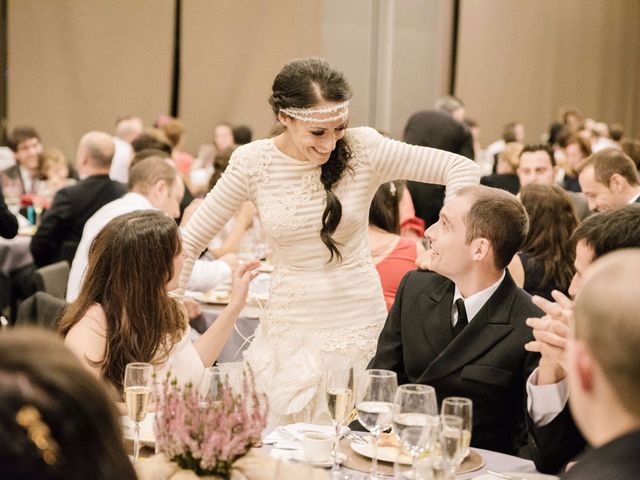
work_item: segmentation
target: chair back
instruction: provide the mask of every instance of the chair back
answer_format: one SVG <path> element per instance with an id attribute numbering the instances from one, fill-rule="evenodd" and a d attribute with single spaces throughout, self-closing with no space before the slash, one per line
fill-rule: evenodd
<path id="1" fill-rule="evenodd" d="M 40 291 L 45 292 L 57 298 L 65 300 L 66 296 L 66 292 L 70 269 L 69 263 L 66 261 L 60 261 L 40 268 L 35 271 L 35 279 L 37 290 Z"/>
<path id="2" fill-rule="evenodd" d="M 54 329 L 63 310 L 67 304 L 65 300 L 58 298 L 47 293 L 39 291 L 26 299 L 19 305 L 16 322 L 16 326 L 21 325 L 30 325 L 35 324 L 48 329 Z"/>

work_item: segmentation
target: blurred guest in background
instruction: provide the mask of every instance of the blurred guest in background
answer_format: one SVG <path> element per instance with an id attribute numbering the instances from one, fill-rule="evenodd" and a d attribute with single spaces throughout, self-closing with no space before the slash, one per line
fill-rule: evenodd
<path id="1" fill-rule="evenodd" d="M 569 197 L 560 186 L 537 184 L 533 183 L 523 188 L 519 196 L 528 214 L 530 225 L 525 241 L 519 252 L 514 258 L 509 268 L 515 282 L 531 295 L 537 295 L 552 301 L 551 291 L 557 290 L 566 294 L 574 273 L 572 252 L 567 247 L 572 234 L 578 223 Z"/>

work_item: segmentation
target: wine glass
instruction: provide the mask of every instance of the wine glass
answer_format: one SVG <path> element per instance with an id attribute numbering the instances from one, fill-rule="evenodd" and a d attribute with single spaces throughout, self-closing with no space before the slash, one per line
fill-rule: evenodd
<path id="1" fill-rule="evenodd" d="M 397 387 L 397 375 L 393 371 L 373 369 L 375 370 L 365 370 L 359 380 L 358 391 L 358 397 L 356 407 L 359 422 L 373 435 L 373 449 L 371 475 L 371 479 L 377 479 L 377 468 L 378 438 L 381 432 L 391 427 L 394 409 L 394 398 Z"/>
<path id="2" fill-rule="evenodd" d="M 473 407 L 472 400 L 464 397 L 448 397 L 443 400 L 441 410 L 441 415 L 453 415 L 462 418 L 463 425 L 462 426 L 462 459 L 469 455 L 470 451 L 470 444 L 472 428 L 472 413 Z"/>
<path id="3" fill-rule="evenodd" d="M 410 452 L 412 460 L 412 478 L 417 480 L 417 459 L 419 454 L 428 449 L 432 449 L 435 442 L 439 424 L 437 413 L 437 403 L 435 389 L 429 385 L 406 384 L 399 387 L 395 396 L 395 409 L 393 419 L 393 428 L 403 447 Z"/>
<path id="4" fill-rule="evenodd" d="M 137 463 L 139 455 L 140 441 L 140 425 L 146 416 L 148 411 L 152 391 L 153 379 L 152 381 L 153 368 L 150 363 L 134 362 L 126 365 L 124 381 L 124 388 L 125 398 L 128 414 L 134 425 L 134 455 L 133 462 Z"/>
<path id="5" fill-rule="evenodd" d="M 440 435 L 440 440 L 442 455 L 442 460 L 445 470 L 447 479 L 451 479 L 455 478 L 455 473 L 457 466 L 461 463 L 462 457 L 462 429 L 463 421 L 460 417 L 452 415 L 441 415 L 440 420 L 441 424 Z"/>
<path id="6" fill-rule="evenodd" d="M 353 407 L 353 368 L 348 366 L 336 365 L 328 365 L 326 373 L 326 394 L 328 407 L 336 433 L 333 451 L 333 463 L 331 472 L 331 476 L 334 480 L 341 479 L 348 479 L 352 476 L 340 471 L 338 463 L 340 432 Z"/>
<path id="7" fill-rule="evenodd" d="M 200 398 L 200 408 L 206 408 L 210 405 L 222 404 L 222 397 L 223 377 L 219 367 L 217 366 L 205 368 L 198 390 Z"/>

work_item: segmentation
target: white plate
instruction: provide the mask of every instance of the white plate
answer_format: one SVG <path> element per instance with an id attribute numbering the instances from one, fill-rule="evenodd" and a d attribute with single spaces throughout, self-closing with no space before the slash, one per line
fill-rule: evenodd
<path id="1" fill-rule="evenodd" d="M 536 473 L 510 472 L 503 472 L 507 475 L 511 475 L 517 478 L 521 478 L 527 480 L 558 480 L 558 477 L 555 476 Z M 473 480 L 504 480 L 499 477 L 487 473 L 473 478 Z"/>
<path id="2" fill-rule="evenodd" d="M 378 446 L 378 460 L 393 463 L 395 462 L 406 465 L 411 465 L 411 457 L 401 452 L 397 447 L 391 446 Z M 369 443 L 351 442 L 351 447 L 355 452 L 368 458 L 373 458 L 373 445 Z"/>
<path id="3" fill-rule="evenodd" d="M 310 465 L 315 467 L 328 468 L 333 466 L 333 459 L 331 455 L 326 461 L 322 462 L 312 462 L 307 459 L 303 451 L 296 451 L 290 458 L 296 461 L 306 463 Z M 340 464 L 347 458 L 346 454 L 339 452 L 337 459 L 337 463 Z"/>
<path id="4" fill-rule="evenodd" d="M 229 292 L 226 292 L 213 290 L 208 292 L 193 291 L 189 291 L 185 292 L 185 295 L 201 303 L 223 305 L 227 305 L 229 301 Z"/>
<path id="5" fill-rule="evenodd" d="M 140 440 L 144 445 L 155 446 L 155 435 L 154 431 L 155 413 L 148 413 L 145 418 L 141 423 L 140 434 Z M 123 433 L 125 438 L 134 441 L 134 426 L 127 414 L 126 416 L 121 416 L 121 420 L 123 428 Z"/>

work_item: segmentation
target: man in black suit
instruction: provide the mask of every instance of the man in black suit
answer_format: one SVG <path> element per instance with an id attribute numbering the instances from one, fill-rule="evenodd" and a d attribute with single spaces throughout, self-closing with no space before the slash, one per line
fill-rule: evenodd
<path id="1" fill-rule="evenodd" d="M 529 450 L 538 470 L 547 473 L 556 473 L 584 449 L 586 442 L 576 427 L 567 404 L 570 395 L 565 362 L 565 346 L 574 305 L 570 299 L 556 291 L 552 294 L 558 303 L 551 302 L 536 296 L 532 300 L 546 312 L 545 317 L 528 319 L 527 324 L 532 327 L 535 340 L 526 345 L 526 350 L 542 353 L 539 366 L 527 381 L 528 405 Z M 612 251 L 630 248 L 640 248 L 640 205 L 633 204 L 588 217 L 574 232 L 571 243 L 575 246 L 575 274 L 568 293 L 575 298 L 581 293 L 583 275 L 589 266 L 598 258 Z"/>
<path id="2" fill-rule="evenodd" d="M 126 189 L 124 185 L 109 178 L 109 172 L 114 150 L 114 145 L 111 136 L 102 132 L 89 132 L 82 137 L 79 143 L 77 154 L 77 166 L 81 181 L 75 185 L 61 189 L 54 197 L 51 207 L 43 216 L 42 221 L 31 243 L 31 250 L 36 266 L 41 267 L 62 260 L 72 261 L 86 221 L 102 206 L 124 195 Z"/>
<path id="3" fill-rule="evenodd" d="M 586 197 L 591 210 L 600 212 L 633 203 L 640 203 L 640 182 L 637 169 L 633 160 L 620 150 L 612 147 L 599 151 L 587 158 L 581 167 L 578 178 L 582 191 Z"/>
<path id="4" fill-rule="evenodd" d="M 581 292 L 576 298 L 574 322 L 568 338 L 566 361 L 571 394 L 569 398 L 572 413 L 580 429 L 593 448 L 580 457 L 575 465 L 560 477 L 566 480 L 599 480 L 603 479 L 632 480 L 640 478 L 640 379 L 637 369 L 640 364 L 640 300 L 635 283 L 640 266 L 640 249 L 618 251 L 607 255 L 589 267 Z"/>
<path id="5" fill-rule="evenodd" d="M 426 235 L 431 241 L 432 253 L 430 271 L 412 271 L 405 276 L 397 292 L 395 301 L 379 338 L 376 354 L 368 367 L 394 370 L 398 375 L 399 383 L 423 383 L 435 387 L 439 402 L 447 396 L 464 396 L 473 400 L 473 428 L 471 445 L 510 454 L 516 454 L 524 439 L 524 404 L 525 380 L 538 363 L 538 355 L 526 352 L 523 345 L 534 338 L 525 323 L 527 317 L 540 314 L 540 310 L 532 304 L 528 294 L 516 286 L 506 268 L 524 240 L 528 226 L 526 211 L 513 194 L 484 186 L 464 187 L 446 200 L 438 222 L 427 230 Z"/>
<path id="6" fill-rule="evenodd" d="M 440 106 L 439 110 L 421 111 L 412 115 L 405 126 L 404 135 L 404 142 L 415 145 L 436 148 L 465 156 L 474 159 L 473 137 L 469 129 L 456 116 L 464 115 L 464 108 L 461 102 L 452 97 L 446 97 L 439 102 Z M 408 181 L 407 185 L 413 201 L 417 217 L 422 218 L 428 227 L 436 222 L 445 197 L 445 188 L 439 185 Z"/>

